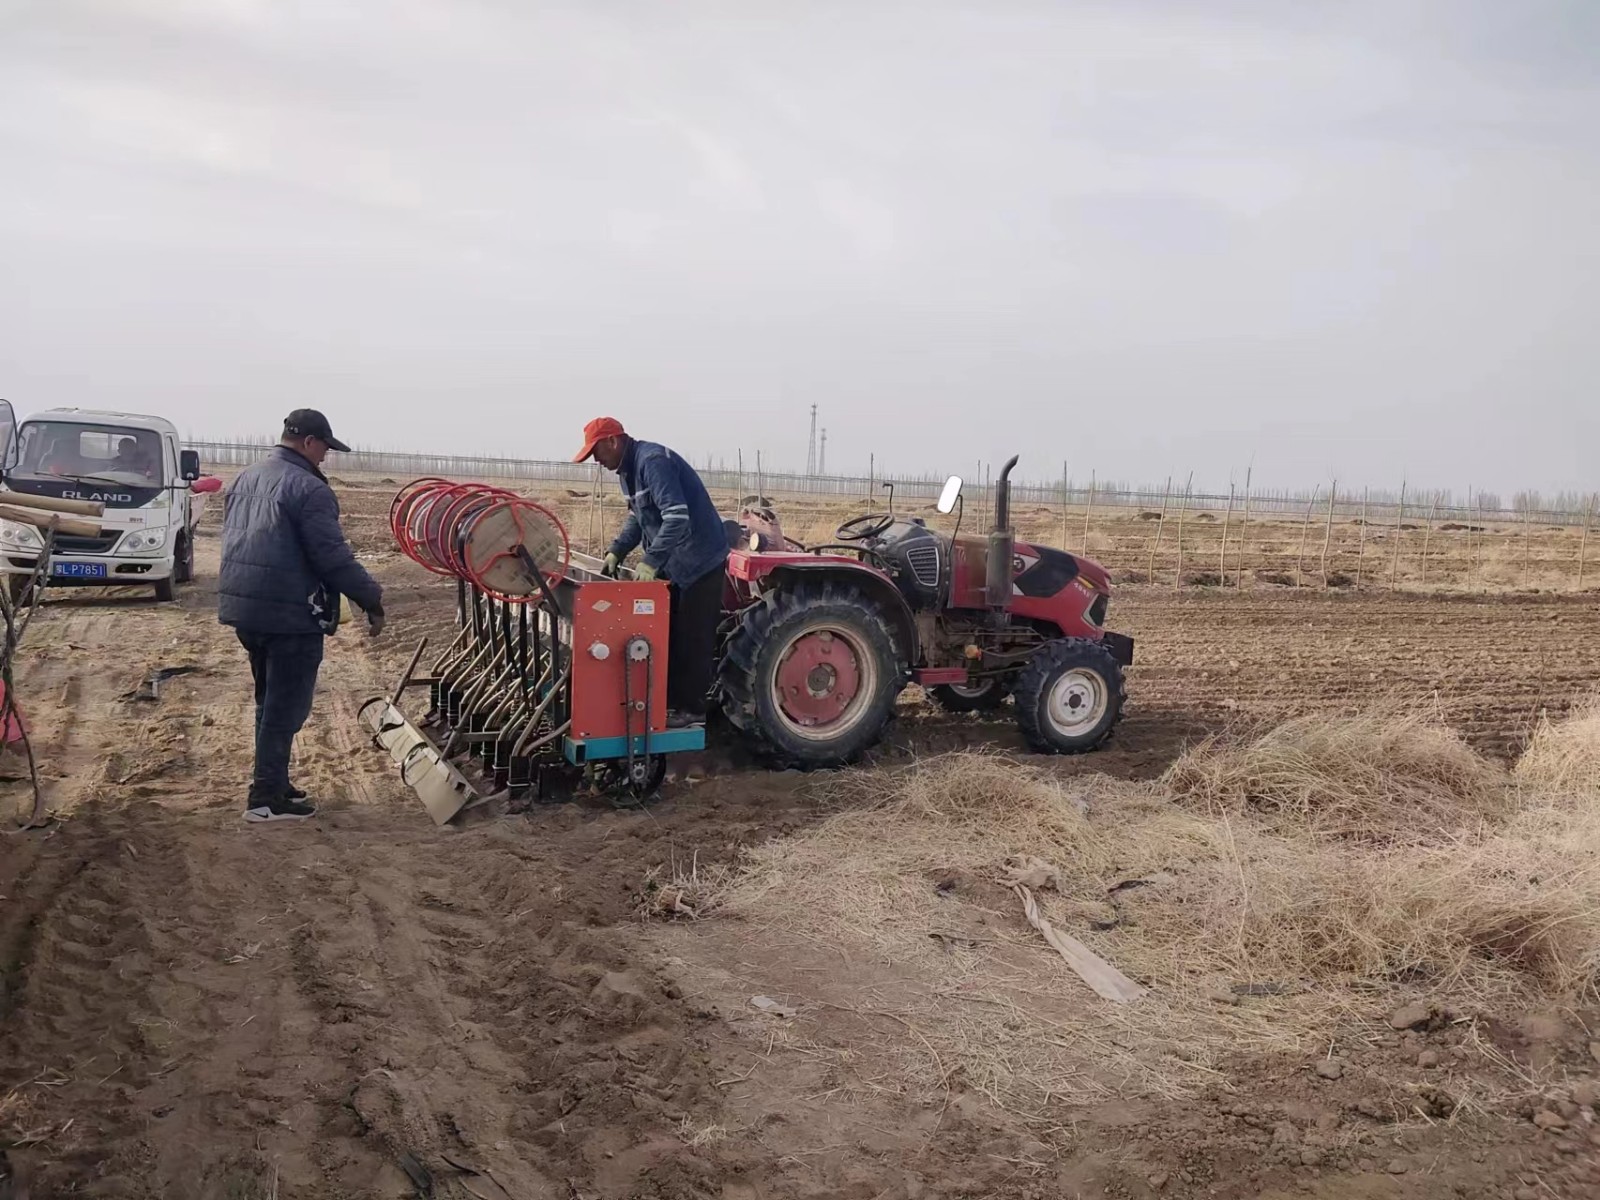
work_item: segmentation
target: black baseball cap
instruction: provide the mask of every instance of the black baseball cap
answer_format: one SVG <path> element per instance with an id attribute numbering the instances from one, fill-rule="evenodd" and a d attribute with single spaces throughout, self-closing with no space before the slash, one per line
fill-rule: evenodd
<path id="1" fill-rule="evenodd" d="M 284 433 L 299 436 L 308 436 L 315 437 L 324 442 L 334 451 L 350 452 L 351 447 L 334 437 L 328 419 L 320 411 L 309 409 L 301 409 L 291 412 L 284 420 Z"/>

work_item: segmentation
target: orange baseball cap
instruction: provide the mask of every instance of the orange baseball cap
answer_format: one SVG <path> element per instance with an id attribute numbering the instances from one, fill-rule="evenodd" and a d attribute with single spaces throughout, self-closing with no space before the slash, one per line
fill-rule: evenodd
<path id="1" fill-rule="evenodd" d="M 574 458 L 573 462 L 583 462 L 591 457 L 598 442 L 625 434 L 625 430 L 619 421 L 611 417 L 601 417 L 588 422 L 584 428 L 584 444 L 581 450 Z"/>

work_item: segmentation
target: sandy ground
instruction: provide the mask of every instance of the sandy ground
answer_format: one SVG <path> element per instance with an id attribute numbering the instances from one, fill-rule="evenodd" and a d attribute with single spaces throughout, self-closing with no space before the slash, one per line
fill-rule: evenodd
<path id="1" fill-rule="evenodd" d="M 752 769 L 735 749 L 712 754 L 712 776 L 639 813 L 580 803 L 437 830 L 356 727 L 358 703 L 389 686 L 417 636 L 449 622 L 449 590 L 363 539 L 390 590 L 391 632 L 378 644 L 349 629 L 331 645 L 314 716 L 297 748 L 296 777 L 323 805 L 318 820 L 292 828 L 250 828 L 239 820 L 249 759 L 249 684 L 244 654 L 214 619 L 215 536 L 201 541 L 200 580 L 173 605 L 80 593 L 52 600 L 29 633 L 18 678 L 59 822 L 48 830 L 0 839 L 0 1197 L 567 1197 L 1223 1196 L 1423 1197 L 1600 1195 L 1594 1148 L 1583 1127 L 1561 1142 L 1508 1113 L 1385 1120 L 1385 1097 L 1406 1093 L 1420 1041 L 1454 1054 L 1451 1030 L 1375 1040 L 1352 1051 L 1363 1070 L 1324 1088 L 1298 1063 L 1240 1058 L 1199 1098 L 1118 1100 L 1114 1079 L 1054 1137 L 951 1082 L 933 1099 L 900 1085 L 878 1048 L 892 1025 L 893 964 L 863 963 L 715 922 L 666 926 L 641 922 L 638 901 L 650 872 L 731 861 L 740 848 L 818 820 L 828 780 Z M 1341 710 L 1394 694 L 1438 709 L 1487 750 L 1515 751 L 1543 708 L 1558 712 L 1600 683 L 1600 610 L 1580 600 L 1133 592 L 1113 607 L 1113 624 L 1140 638 L 1130 713 L 1112 748 L 1058 769 L 1148 778 L 1170 762 L 1188 736 L 1289 712 Z M 1569 1012 L 1515 1018 L 1496 1034 L 1496 1051 L 1518 1062 L 1587 1062 L 1592 1014 Z M 978 743 L 1020 752 L 1006 721 L 946 718 L 909 702 L 880 759 Z M 782 987 L 837 1003 L 783 1046 L 748 996 Z M 150 670 L 196 667 L 164 684 L 155 702 L 124 699 Z M 0 794 L 7 815 L 25 807 L 19 783 Z"/>

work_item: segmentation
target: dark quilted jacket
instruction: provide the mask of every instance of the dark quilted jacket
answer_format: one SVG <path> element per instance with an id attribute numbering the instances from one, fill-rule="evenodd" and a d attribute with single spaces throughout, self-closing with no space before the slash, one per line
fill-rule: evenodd
<path id="1" fill-rule="evenodd" d="M 342 532 L 336 496 L 324 476 L 308 459 L 282 445 L 261 462 L 242 471 L 226 492 L 219 592 L 219 620 L 224 624 L 255 632 L 293 634 L 332 633 L 337 623 L 338 598 L 342 593 L 367 612 L 382 611 L 382 589 L 355 558 Z"/>

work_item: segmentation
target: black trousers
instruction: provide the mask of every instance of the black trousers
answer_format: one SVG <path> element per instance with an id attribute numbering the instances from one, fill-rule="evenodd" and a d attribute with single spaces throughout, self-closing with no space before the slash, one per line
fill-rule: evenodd
<path id="1" fill-rule="evenodd" d="M 725 574 L 719 568 L 686 587 L 672 586 L 668 660 L 668 707 L 697 716 L 705 715 L 711 685 L 716 647 L 716 634 L 721 618 Z"/>
<path id="2" fill-rule="evenodd" d="M 290 788 L 289 767 L 293 741 L 310 714 L 325 641 L 323 634 L 264 634 L 241 629 L 236 632 L 249 657 L 255 688 L 255 767 L 248 798 L 253 802 L 285 799 Z"/>

